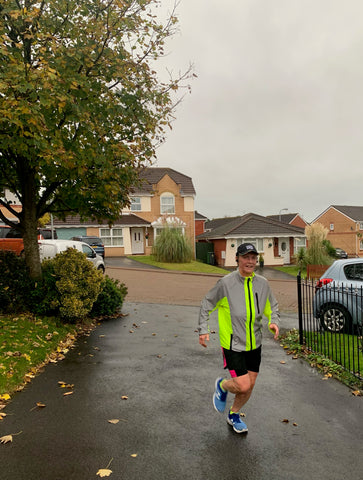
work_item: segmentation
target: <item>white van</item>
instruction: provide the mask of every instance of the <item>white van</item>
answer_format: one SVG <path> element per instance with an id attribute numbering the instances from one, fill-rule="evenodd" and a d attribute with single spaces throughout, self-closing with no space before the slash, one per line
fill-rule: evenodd
<path id="1" fill-rule="evenodd" d="M 39 249 L 40 255 L 40 260 L 42 261 L 47 258 L 53 258 L 57 254 L 66 250 L 69 248 L 74 248 L 81 252 L 86 254 L 87 259 L 91 261 L 95 267 L 105 273 L 105 265 L 102 257 L 95 252 L 89 245 L 83 242 L 70 240 L 38 240 Z"/>

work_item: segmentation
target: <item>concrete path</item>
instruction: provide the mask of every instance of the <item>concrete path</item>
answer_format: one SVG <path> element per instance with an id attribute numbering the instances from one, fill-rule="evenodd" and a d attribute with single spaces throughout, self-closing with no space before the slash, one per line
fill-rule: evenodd
<path id="1" fill-rule="evenodd" d="M 361 478 L 363 467 L 362 444 L 363 397 L 354 397 L 348 388 L 331 379 L 325 380 L 305 363 L 288 356 L 265 328 L 261 372 L 253 394 L 244 411 L 249 429 L 248 435 L 236 435 L 225 421 L 225 416 L 214 411 L 211 401 L 215 378 L 223 374 L 217 335 L 212 335 L 208 349 L 200 348 L 195 330 L 199 307 L 192 305 L 149 303 L 140 297 L 137 302 L 128 300 L 123 309 L 124 316 L 101 323 L 88 337 L 81 338 L 62 362 L 48 365 L 22 393 L 16 394 L 5 410 L 6 416 L 0 423 L 0 436 L 13 434 L 13 442 L 0 446 L 0 480 L 96 480 L 98 470 L 106 468 L 110 461 L 111 479 L 124 480 L 240 480 L 310 480 Z M 175 287 L 180 281 L 184 295 L 184 276 L 196 289 L 202 281 L 200 276 L 175 275 Z M 158 286 L 158 290 L 167 290 L 172 278 L 168 274 Z M 141 277 L 145 287 L 155 280 L 147 270 Z M 213 313 L 211 327 L 216 326 L 216 317 Z M 70 386 L 62 389 L 58 382 L 64 382 Z M 36 407 L 37 402 L 45 404 L 44 408 Z M 115 419 L 120 421 L 115 424 L 108 422 Z"/>

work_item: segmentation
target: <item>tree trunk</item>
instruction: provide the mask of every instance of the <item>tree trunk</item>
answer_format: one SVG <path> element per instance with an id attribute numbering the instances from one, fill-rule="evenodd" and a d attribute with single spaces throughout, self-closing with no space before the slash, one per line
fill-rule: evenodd
<path id="1" fill-rule="evenodd" d="M 38 192 L 37 192 L 35 180 L 33 172 L 28 172 L 27 179 L 23 187 L 22 206 L 21 223 L 23 236 L 25 257 L 26 263 L 29 269 L 31 278 L 35 280 L 40 279 L 42 275 L 41 265 L 39 253 L 38 238 L 37 229 L 38 231 L 37 204 Z"/>

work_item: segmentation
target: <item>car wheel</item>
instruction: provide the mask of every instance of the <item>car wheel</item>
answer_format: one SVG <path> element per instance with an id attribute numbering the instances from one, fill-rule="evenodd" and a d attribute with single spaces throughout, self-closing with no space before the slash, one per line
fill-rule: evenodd
<path id="1" fill-rule="evenodd" d="M 101 270 L 104 275 L 105 272 L 105 267 L 104 269 L 103 265 L 99 265 L 98 268 L 98 270 Z"/>
<path id="2" fill-rule="evenodd" d="M 352 321 L 351 316 L 347 309 L 343 306 L 338 304 L 333 303 L 329 303 L 321 307 L 320 314 L 320 322 L 323 329 L 333 333 L 338 333 L 349 330 L 351 327 L 351 323 Z"/>

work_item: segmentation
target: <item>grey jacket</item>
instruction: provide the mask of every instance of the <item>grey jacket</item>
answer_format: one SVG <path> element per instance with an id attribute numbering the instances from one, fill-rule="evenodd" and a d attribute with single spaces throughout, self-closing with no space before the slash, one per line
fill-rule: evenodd
<path id="1" fill-rule="evenodd" d="M 263 277 L 255 274 L 251 277 L 242 277 L 238 269 L 218 281 L 216 285 L 207 293 L 201 304 L 199 319 L 199 334 L 209 333 L 209 314 L 218 308 L 218 318 L 220 343 L 223 348 L 236 351 L 248 351 L 258 348 L 262 342 L 262 316 L 267 317 L 269 326 L 272 323 L 279 325 L 279 318 L 278 305 L 267 280 Z"/>

